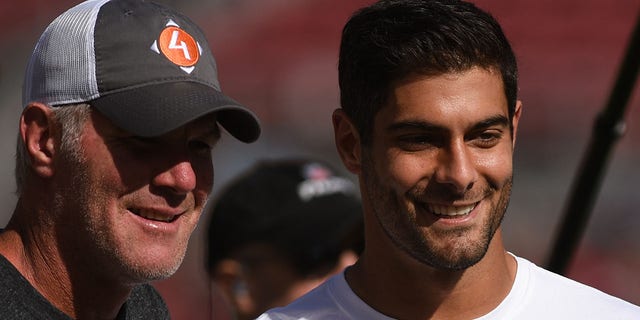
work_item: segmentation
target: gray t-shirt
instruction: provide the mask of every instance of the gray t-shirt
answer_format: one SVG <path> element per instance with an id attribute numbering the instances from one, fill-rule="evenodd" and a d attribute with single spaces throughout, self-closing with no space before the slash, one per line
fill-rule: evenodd
<path id="1" fill-rule="evenodd" d="M 25 320 L 41 319 L 46 320 L 68 320 L 73 319 L 54 306 L 35 289 L 4 256 L 0 255 L 0 319 Z M 117 320 L 171 319 L 166 305 L 156 290 L 149 284 L 135 286 L 128 299 L 119 312 Z"/>

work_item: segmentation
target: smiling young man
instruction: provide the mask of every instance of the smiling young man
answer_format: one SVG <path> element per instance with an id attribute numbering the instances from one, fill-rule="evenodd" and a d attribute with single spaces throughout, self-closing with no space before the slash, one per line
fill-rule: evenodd
<path id="1" fill-rule="evenodd" d="M 345 166 L 359 178 L 365 221 L 365 249 L 356 264 L 286 307 L 267 311 L 260 319 L 627 319 L 640 319 L 640 308 L 629 303 L 545 270 L 505 250 L 500 227 L 510 199 L 513 153 L 523 105 L 517 99 L 517 68 L 515 56 L 498 23 L 488 14 L 470 3 L 453 0 L 382 0 L 355 13 L 343 29 L 339 66 L 339 77 L 342 108 L 334 111 L 333 120 L 336 146 Z"/>
<path id="2" fill-rule="evenodd" d="M 138 0 L 90 0 L 71 8 L 53 21 L 39 39 L 26 69 L 23 96 L 24 109 L 20 120 L 17 146 L 16 179 L 19 198 L 11 219 L 0 235 L 0 319 L 169 319 L 165 303 L 147 282 L 171 276 L 181 264 L 191 234 L 198 222 L 213 185 L 214 172 L 211 151 L 222 134 L 218 124 L 241 141 L 252 142 L 259 137 L 260 127 L 254 113 L 221 93 L 214 59 L 202 31 L 186 17 L 165 6 Z"/>

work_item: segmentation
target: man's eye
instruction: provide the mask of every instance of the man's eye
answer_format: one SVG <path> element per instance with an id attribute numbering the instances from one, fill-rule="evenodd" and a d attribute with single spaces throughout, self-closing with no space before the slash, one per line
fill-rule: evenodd
<path id="1" fill-rule="evenodd" d="M 131 145 L 135 147 L 142 148 L 150 147 L 157 143 L 157 140 L 153 138 L 141 137 L 137 136 L 133 136 L 128 138 L 128 141 L 130 141 Z"/>
<path id="2" fill-rule="evenodd" d="M 478 135 L 477 135 L 474 141 L 479 147 L 485 148 L 489 148 L 494 146 L 497 145 L 502 137 L 502 133 L 500 132 L 484 132 Z"/>
<path id="3" fill-rule="evenodd" d="M 436 138 L 431 135 L 424 135 L 420 134 L 418 135 L 406 135 L 399 137 L 398 141 L 401 148 L 405 150 L 412 151 L 418 151 L 434 147 L 438 147 L 442 145 L 442 141 Z"/>
<path id="4" fill-rule="evenodd" d="M 213 148 L 213 146 L 206 142 L 202 140 L 193 140 L 189 142 L 189 148 L 194 151 L 198 153 L 210 153 Z"/>

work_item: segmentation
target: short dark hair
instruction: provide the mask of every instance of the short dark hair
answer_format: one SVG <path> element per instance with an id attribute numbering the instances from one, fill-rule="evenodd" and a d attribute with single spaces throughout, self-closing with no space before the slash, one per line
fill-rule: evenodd
<path id="1" fill-rule="evenodd" d="M 366 144 L 370 143 L 373 120 L 376 114 L 388 101 L 392 89 L 398 82 L 411 75 L 440 75 L 446 73 L 464 71 L 476 66 L 499 71 L 502 77 L 509 110 L 509 119 L 513 118 L 517 96 L 517 62 L 511 47 L 498 22 L 488 13 L 467 2 L 455 0 L 383 0 L 354 13 L 343 29 L 340 49 L 339 69 L 340 100 L 342 108 L 355 124 L 361 137 L 361 143 Z"/>

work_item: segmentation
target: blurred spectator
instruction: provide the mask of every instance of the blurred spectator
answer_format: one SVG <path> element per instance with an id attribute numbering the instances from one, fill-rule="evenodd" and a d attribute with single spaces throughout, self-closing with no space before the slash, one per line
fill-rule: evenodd
<path id="1" fill-rule="evenodd" d="M 314 160 L 288 159 L 262 161 L 234 180 L 221 191 L 212 210 L 208 233 L 208 269 L 212 278 L 213 294 L 222 294 L 239 320 L 253 319 L 269 308 L 285 305 L 312 289 L 330 276 L 355 262 L 363 246 L 361 205 L 356 186 L 348 179 L 339 175 L 328 164 Z"/>

